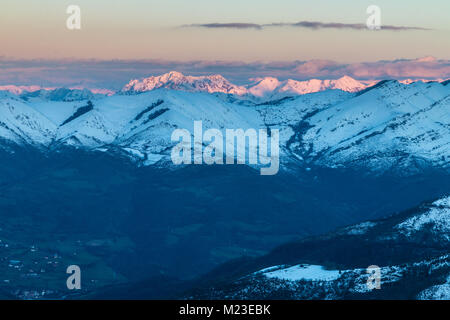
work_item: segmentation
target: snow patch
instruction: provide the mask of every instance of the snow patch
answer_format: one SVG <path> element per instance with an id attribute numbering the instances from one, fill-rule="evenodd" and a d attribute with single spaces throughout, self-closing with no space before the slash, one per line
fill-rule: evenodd
<path id="1" fill-rule="evenodd" d="M 431 226 L 432 230 L 441 235 L 445 240 L 450 241 L 450 197 L 446 197 L 433 202 L 429 209 L 424 213 L 414 216 L 410 218 L 395 227 L 402 233 L 407 236 L 409 236 L 419 231 L 426 226 Z"/>
<path id="2" fill-rule="evenodd" d="M 423 291 L 419 293 L 417 298 L 420 300 L 450 300 L 450 274 L 447 278 L 446 283 L 440 285 L 436 285 L 424 290 Z"/>
<path id="3" fill-rule="evenodd" d="M 360 235 L 364 234 L 370 229 L 374 227 L 378 223 L 368 221 L 346 228 L 345 229 L 346 233 L 350 235 Z"/>
<path id="4" fill-rule="evenodd" d="M 280 269 L 273 271 L 269 271 L 272 269 L 263 269 L 257 273 L 261 273 L 268 278 L 274 278 L 282 280 L 293 281 L 303 280 L 320 281 L 330 281 L 338 279 L 341 275 L 342 272 L 335 270 L 326 270 L 323 266 L 317 265 L 298 265 L 290 267 Z"/>

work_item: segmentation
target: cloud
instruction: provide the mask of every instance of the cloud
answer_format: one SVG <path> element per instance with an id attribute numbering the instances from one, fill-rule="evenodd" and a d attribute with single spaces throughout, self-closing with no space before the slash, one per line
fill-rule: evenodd
<path id="1" fill-rule="evenodd" d="M 336 79 L 346 75 L 362 80 L 401 79 L 450 79 L 450 60 L 439 60 L 433 57 L 424 57 L 417 59 L 384 60 L 372 62 L 342 63 L 330 60 L 325 60 L 256 62 L 228 61 L 208 61 L 200 60 L 194 61 L 142 60 L 25 60 L 0 58 L 0 85 L 38 85 L 46 87 L 75 87 L 119 89 L 130 80 L 155 75 L 159 75 L 174 70 L 190 75 L 203 75 L 220 74 L 236 84 L 247 84 L 249 78 L 272 76 L 281 80 L 288 79 L 303 80 L 315 78 L 322 79 Z"/>
<path id="2" fill-rule="evenodd" d="M 348 64 L 340 64 L 332 61 L 316 60 L 312 60 L 299 64 L 295 69 L 297 76 L 304 77 L 310 76 L 321 77 L 336 77 L 342 75 L 348 75 L 360 79 L 398 79 L 413 78 L 436 79 L 445 79 L 450 77 L 450 60 L 438 60 L 433 57 L 424 57 L 417 59 L 405 59 L 385 61 L 367 62 Z"/>
<path id="3" fill-rule="evenodd" d="M 243 23 L 218 23 L 196 24 L 185 25 L 181 27 L 195 27 L 213 29 L 223 28 L 224 29 L 256 29 L 261 30 L 265 28 L 272 27 L 294 27 L 305 28 L 314 30 L 323 29 L 340 29 L 363 30 L 368 30 L 367 26 L 364 24 L 338 23 L 334 22 L 329 23 L 313 21 L 301 21 L 294 23 L 277 23 L 265 24 Z M 396 31 L 419 30 L 425 31 L 430 29 L 421 27 L 401 26 L 386 25 L 382 25 L 380 30 Z"/>
<path id="4" fill-rule="evenodd" d="M 335 23 L 328 23 L 309 21 L 301 21 L 296 23 L 282 24 L 272 24 L 266 26 L 286 26 L 299 27 L 311 29 L 342 29 L 363 30 L 368 30 L 367 26 L 364 24 Z M 428 30 L 430 29 L 419 27 L 398 26 L 388 25 L 382 25 L 381 30 L 401 31 L 406 30 Z"/>

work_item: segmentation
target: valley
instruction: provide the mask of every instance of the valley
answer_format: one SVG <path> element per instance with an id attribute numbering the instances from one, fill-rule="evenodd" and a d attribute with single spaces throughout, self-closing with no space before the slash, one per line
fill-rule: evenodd
<path id="1" fill-rule="evenodd" d="M 387 275 L 400 268 L 413 278 L 431 266 L 446 264 L 445 250 L 435 244 L 417 249 L 432 236 L 426 232 L 419 241 L 404 243 L 404 236 L 386 243 L 378 242 L 385 230 L 374 228 L 373 238 L 366 239 L 361 227 L 347 236 L 333 235 L 337 228 L 394 215 L 447 195 L 450 189 L 450 125 L 449 110 L 450 88 L 447 82 L 415 82 L 406 84 L 395 81 L 384 81 L 355 93 L 335 89 L 258 101 L 233 93 L 207 92 L 175 83 L 143 92 L 122 92 L 107 96 L 76 92 L 69 90 L 31 95 L 0 92 L 0 246 L 1 296 L 28 299 L 95 297 L 117 297 L 132 285 L 136 294 L 148 297 L 305 298 L 310 289 L 297 292 L 305 286 L 316 290 L 315 298 L 371 298 L 352 290 L 355 278 L 361 279 L 368 265 L 379 264 Z M 194 121 L 202 121 L 203 129 L 279 130 L 280 171 L 274 176 L 261 176 L 256 165 L 173 165 L 169 156 L 175 142 L 170 139 L 173 130 L 184 129 L 194 133 Z M 322 267 L 342 275 L 336 280 L 325 282 L 320 292 L 316 282 L 287 282 L 275 276 L 269 279 L 259 271 L 273 267 L 279 270 L 317 270 Z M 74 293 L 65 289 L 66 267 L 75 264 L 82 269 L 82 291 Z M 427 289 L 440 284 L 446 268 L 439 271 L 411 292 L 408 298 L 431 295 Z M 303 240 L 309 246 L 304 255 L 291 253 L 272 259 L 273 252 Z M 436 213 L 426 219 L 410 220 L 406 225 L 427 224 L 447 219 Z M 201 291 L 205 285 L 214 288 L 214 297 Z M 356 243 L 367 244 L 365 248 L 353 248 L 354 237 L 359 237 Z M 386 295 L 396 296 L 398 280 Z M 219 279 L 227 279 L 226 286 Z"/>

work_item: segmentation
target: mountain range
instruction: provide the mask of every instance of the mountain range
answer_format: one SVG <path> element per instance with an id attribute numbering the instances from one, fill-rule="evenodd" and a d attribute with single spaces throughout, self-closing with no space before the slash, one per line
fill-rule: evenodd
<path id="1" fill-rule="evenodd" d="M 353 299 L 415 299 L 448 300 L 450 296 L 450 257 L 449 253 L 450 230 L 450 197 L 446 196 L 442 198 L 378 220 L 366 221 L 339 229 L 327 234 L 307 238 L 278 247 L 266 255 L 251 259 L 238 259 L 217 268 L 197 281 L 184 297 L 192 299 Z M 380 289 L 367 285 L 370 273 L 366 269 L 373 266 L 380 268 Z"/>
<path id="2" fill-rule="evenodd" d="M 449 130 L 450 122 L 448 107 L 450 99 L 450 86 L 444 82 L 415 82 L 407 85 L 394 80 L 382 81 L 368 88 L 355 92 L 333 89 L 260 102 L 219 91 L 237 92 L 235 88 L 222 78 L 203 78 L 185 77 L 178 73 L 170 73 L 160 77 L 147 78 L 143 87 L 132 81 L 125 91 L 111 96 L 95 95 L 86 90 L 59 89 L 52 91 L 37 91 L 17 96 L 4 91 L 0 97 L 0 111 L 1 117 L 0 136 L 4 141 L 21 145 L 30 145 L 42 150 L 54 150 L 61 146 L 81 147 L 96 151 L 120 148 L 141 164 L 153 164 L 168 159 L 170 148 L 174 144 L 170 141 L 171 133 L 175 128 L 184 128 L 193 132 L 193 121 L 202 120 L 206 128 L 262 128 L 279 129 L 282 161 L 285 168 L 291 165 L 321 165 L 329 167 L 353 165 L 383 170 L 394 167 L 401 170 L 413 171 L 423 166 L 448 167 L 450 152 Z M 195 89 L 208 92 L 190 92 Z"/>
<path id="3" fill-rule="evenodd" d="M 16 95 L 21 95 L 25 97 L 36 97 L 40 96 L 49 99 L 70 100 L 108 96 L 118 93 L 126 94 L 141 93 L 160 88 L 192 92 L 223 93 L 257 101 L 273 100 L 289 96 L 293 96 L 333 89 L 337 89 L 349 92 L 356 92 L 376 84 L 380 80 L 357 80 L 347 76 L 332 80 L 311 79 L 302 81 L 290 79 L 282 80 L 272 77 L 249 78 L 250 82 L 244 85 L 235 85 L 219 74 L 204 76 L 188 76 L 176 71 L 172 71 L 162 75 L 130 80 L 121 90 L 117 91 L 109 89 L 91 89 L 80 86 L 68 88 L 52 87 L 43 87 L 39 85 L 0 85 L 0 91 L 7 91 Z M 416 82 L 432 82 L 428 79 L 402 79 L 399 83 L 409 84 Z M 435 82 L 446 82 L 442 79 L 436 79 Z"/>
<path id="4" fill-rule="evenodd" d="M 252 78 L 250 84 L 239 86 L 231 83 L 226 79 L 220 75 L 204 76 L 187 76 L 175 71 L 159 76 L 154 76 L 138 80 L 133 80 L 126 84 L 122 90 L 125 93 L 140 93 L 160 88 L 172 89 L 193 92 L 224 93 L 246 98 L 260 100 L 277 99 L 294 95 L 299 95 L 331 89 L 338 89 L 349 92 L 356 92 L 376 83 L 378 81 L 358 81 L 348 76 L 344 76 L 336 80 L 323 80 L 315 79 L 304 81 L 299 81 L 290 79 L 281 81 L 274 77 Z"/>
<path id="5" fill-rule="evenodd" d="M 12 92 L 0 90 L 0 213 L 3 223 L 0 229 L 0 272 L 4 282 L 0 295 L 24 298 L 67 298 L 64 265 L 77 264 L 83 268 L 84 287 L 77 297 L 91 295 L 97 298 L 124 296 L 135 291 L 135 298 L 319 298 L 326 299 L 359 298 L 436 298 L 446 295 L 448 271 L 448 194 L 450 190 L 450 82 L 404 82 L 385 80 L 361 86 L 346 78 L 339 82 L 311 81 L 301 88 L 291 83 L 294 91 L 280 90 L 290 83 L 273 79 L 255 79 L 254 86 L 234 86 L 221 77 L 186 77 L 178 73 L 170 73 L 163 76 L 133 81 L 120 92 L 109 94 L 80 89 L 60 89 Z M 174 166 L 170 159 L 172 131 L 179 128 L 193 132 L 194 121 L 203 121 L 204 129 L 278 129 L 280 134 L 280 171 L 276 176 L 262 177 L 253 165 L 227 166 L 210 165 Z M 364 291 L 365 269 L 372 264 L 378 265 L 385 280 L 382 291 Z M 301 93 L 309 86 L 318 92 Z"/>

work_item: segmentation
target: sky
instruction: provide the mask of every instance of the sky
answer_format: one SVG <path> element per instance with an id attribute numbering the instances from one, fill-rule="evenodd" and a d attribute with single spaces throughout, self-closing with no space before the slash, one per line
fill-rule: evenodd
<path id="1" fill-rule="evenodd" d="M 417 76 L 417 58 L 434 57 L 433 72 L 423 71 L 424 77 L 447 77 L 448 60 L 450 56 L 450 1 L 446 0 L 369 0 L 316 0 L 312 1 L 294 0 L 229 0 L 225 1 L 209 0 L 38 0 L 1 0 L 0 8 L 0 84 L 15 81 L 25 84 L 34 80 L 46 83 L 69 80 L 57 75 L 59 69 L 72 68 L 73 83 L 87 83 L 94 78 L 94 74 L 75 75 L 76 70 L 93 61 L 109 61 L 108 69 L 100 72 L 113 78 L 108 86 L 117 86 L 129 76 L 139 77 L 166 71 L 173 67 L 196 74 L 223 71 L 238 82 L 252 76 L 268 75 L 272 70 L 274 76 L 299 78 L 316 77 L 337 77 L 336 69 L 348 72 L 348 66 L 387 61 L 395 63 L 401 60 L 416 61 L 413 75 Z M 367 6 L 376 4 L 381 9 L 381 30 L 369 30 L 364 27 L 368 17 Z M 81 30 L 69 30 L 66 26 L 67 15 L 66 10 L 69 5 L 78 5 L 81 10 Z M 290 69 L 273 70 L 274 63 L 294 66 Z M 108 85 L 107 78 L 95 85 Z M 395 76 L 399 74 L 388 70 L 384 74 Z M 13 76 L 14 72 L 19 70 L 23 74 Z M 373 68 L 365 69 L 365 73 L 372 72 Z M 193 60 L 199 68 L 192 68 Z M 362 70 L 353 74 L 361 76 Z M 110 61 L 122 61 L 116 65 Z M 98 69 L 106 64 L 97 64 Z M 89 72 L 96 67 L 90 65 Z M 308 61 L 312 63 L 301 68 Z M 324 64 L 327 69 L 322 73 Z"/>

